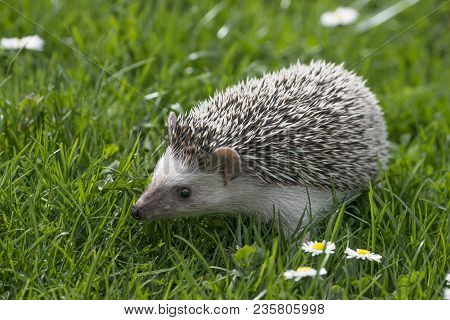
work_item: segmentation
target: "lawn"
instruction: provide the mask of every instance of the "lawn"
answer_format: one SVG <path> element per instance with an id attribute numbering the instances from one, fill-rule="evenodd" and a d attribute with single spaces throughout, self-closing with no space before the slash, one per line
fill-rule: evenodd
<path id="1" fill-rule="evenodd" d="M 373 26 L 368 19 L 399 1 L 342 1 L 360 10 L 356 24 L 332 28 L 323 27 L 319 21 L 322 12 L 336 9 L 337 3 L 330 1 L 213 1 L 97 1 L 0 0 L 0 37 L 20 37 L 37 34 L 46 41 L 43 52 L 0 50 L 0 299 L 429 299 L 442 299 L 446 275 L 449 271 L 449 163 L 450 83 L 449 26 L 450 3 L 442 1 L 422 1 L 403 8 L 390 19 Z M 200 100 L 241 80 L 300 61 L 307 61 L 322 59 L 344 64 L 368 80 L 367 84 L 377 96 L 384 111 L 391 145 L 389 168 L 353 201 L 338 205 L 326 219 L 286 240 L 278 225 L 265 225 L 255 218 L 236 215 L 141 223 L 130 218 L 130 208 L 151 178 L 152 169 L 165 147 L 165 119 L 170 111 L 185 113 Z M 338 246 L 334 255 L 313 257 L 298 248 L 307 232 L 312 240 L 332 240 Z M 307 265 L 327 268 L 327 275 L 295 282 L 283 278 L 284 271 Z M 345 259 L 345 247 L 368 249 L 383 256 L 380 263 Z"/>

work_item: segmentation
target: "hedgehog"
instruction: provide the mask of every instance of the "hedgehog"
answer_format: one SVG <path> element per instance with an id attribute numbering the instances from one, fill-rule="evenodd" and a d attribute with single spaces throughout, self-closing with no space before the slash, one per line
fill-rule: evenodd
<path id="1" fill-rule="evenodd" d="M 297 63 L 275 72 L 268 73 L 259 78 L 250 78 L 226 89 L 199 103 L 186 115 L 176 116 L 173 112 L 169 114 L 167 122 L 167 149 L 156 165 L 151 182 L 131 210 L 131 215 L 137 220 L 149 220 L 187 217 L 200 215 L 241 213 L 254 215 L 265 221 L 271 222 L 277 219 L 288 233 L 293 231 L 329 211 L 334 204 L 367 188 L 368 181 L 377 179 L 380 169 L 387 165 L 387 135 L 383 114 L 373 93 L 366 87 L 363 79 L 341 65 L 320 61 L 313 61 L 308 64 Z"/>

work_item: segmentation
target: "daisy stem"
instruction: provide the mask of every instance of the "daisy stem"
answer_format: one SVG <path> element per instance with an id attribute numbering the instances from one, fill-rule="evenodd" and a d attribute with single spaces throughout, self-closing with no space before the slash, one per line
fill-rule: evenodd
<path id="1" fill-rule="evenodd" d="M 364 273 L 364 269 L 363 265 L 365 264 L 364 262 L 366 261 L 360 261 L 363 263 L 359 263 L 359 270 L 360 268 L 359 273 L 360 273 L 359 278 L 360 279 L 363 277 Z"/>

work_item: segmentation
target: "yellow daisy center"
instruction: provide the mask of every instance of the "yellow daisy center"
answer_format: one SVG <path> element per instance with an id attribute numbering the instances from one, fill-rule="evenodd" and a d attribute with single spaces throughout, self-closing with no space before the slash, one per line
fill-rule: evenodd
<path id="1" fill-rule="evenodd" d="M 357 254 L 363 255 L 367 255 L 370 254 L 370 251 L 363 249 L 357 249 Z"/>
<path id="2" fill-rule="evenodd" d="M 310 267 L 300 267 L 295 271 L 299 272 L 303 272 L 312 270 L 312 268 Z"/>
<path id="3" fill-rule="evenodd" d="M 312 245 L 312 249 L 317 250 L 324 250 L 325 248 L 325 244 L 323 243 L 316 243 Z"/>

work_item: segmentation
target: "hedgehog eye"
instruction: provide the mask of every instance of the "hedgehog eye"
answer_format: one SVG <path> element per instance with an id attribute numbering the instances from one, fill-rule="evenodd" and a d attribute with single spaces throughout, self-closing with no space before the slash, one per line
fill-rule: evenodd
<path id="1" fill-rule="evenodd" d="M 187 198 L 189 197 L 191 193 L 190 189 L 186 187 L 183 187 L 178 189 L 178 193 L 181 198 Z"/>

